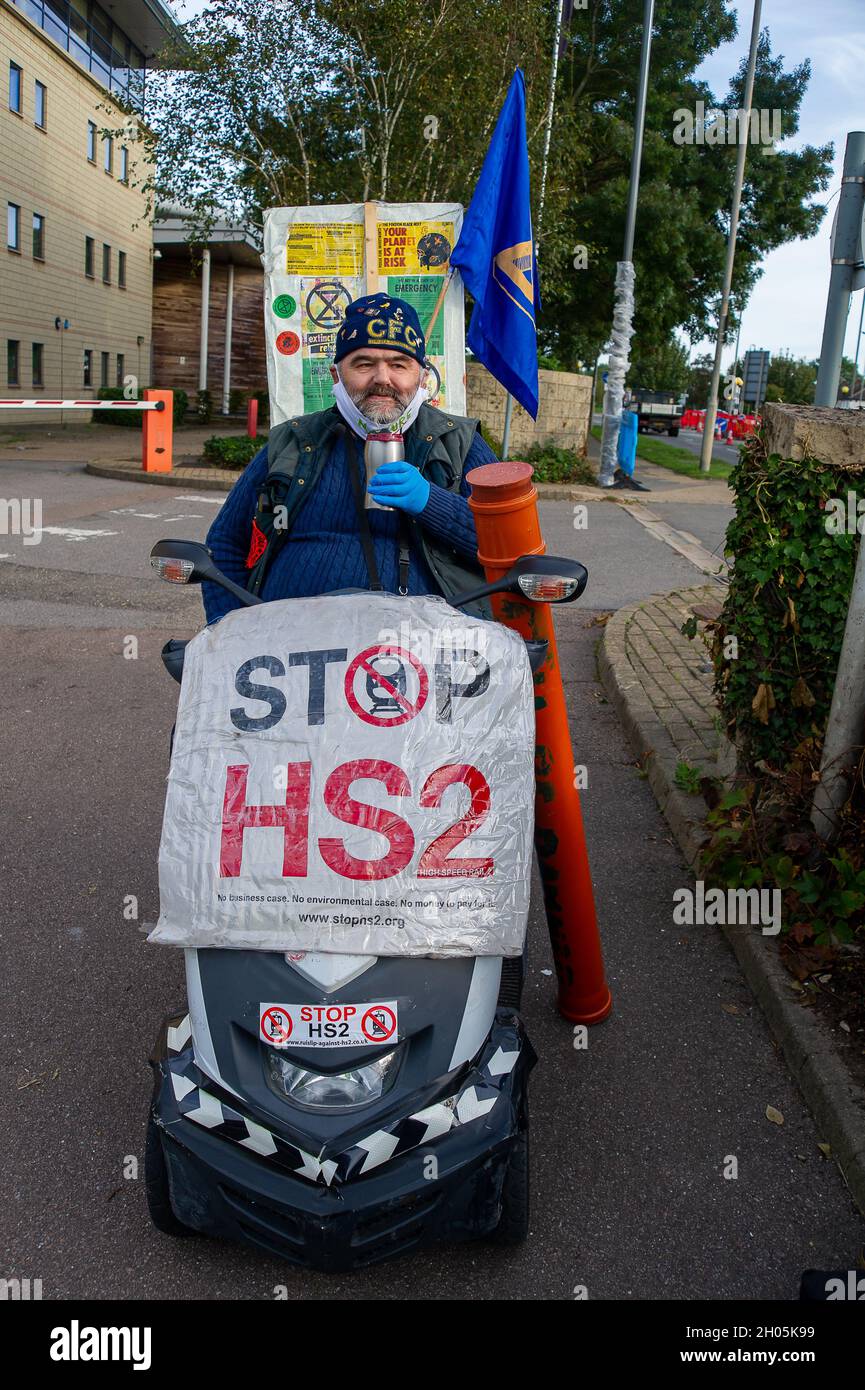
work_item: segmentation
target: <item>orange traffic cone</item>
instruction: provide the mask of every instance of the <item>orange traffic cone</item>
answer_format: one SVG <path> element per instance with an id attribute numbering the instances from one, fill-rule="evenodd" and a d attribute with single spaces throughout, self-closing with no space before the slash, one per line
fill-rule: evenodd
<path id="1" fill-rule="evenodd" d="M 593 1024 L 607 1018 L 613 1002 L 606 982 L 559 662 L 550 606 L 498 594 L 490 599 L 497 619 L 526 637 L 548 641 L 546 662 L 535 676 L 536 734 L 535 842 L 559 987 L 558 1009 L 572 1023 Z M 532 467 L 524 462 L 493 463 L 473 469 L 466 475 L 472 491 L 468 502 L 474 516 L 478 539 L 478 558 L 490 582 L 505 573 L 520 555 L 545 553 L 545 545 L 540 530 Z"/>

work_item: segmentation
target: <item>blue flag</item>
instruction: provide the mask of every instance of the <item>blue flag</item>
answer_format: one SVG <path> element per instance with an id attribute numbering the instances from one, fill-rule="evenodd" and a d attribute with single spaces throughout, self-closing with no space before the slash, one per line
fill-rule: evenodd
<path id="1" fill-rule="evenodd" d="M 538 415 L 538 377 L 535 314 L 540 308 L 531 219 L 524 76 L 519 67 L 515 72 L 497 122 L 459 239 L 451 255 L 451 265 L 458 268 L 475 301 L 467 341 L 473 354 L 533 417 Z"/>

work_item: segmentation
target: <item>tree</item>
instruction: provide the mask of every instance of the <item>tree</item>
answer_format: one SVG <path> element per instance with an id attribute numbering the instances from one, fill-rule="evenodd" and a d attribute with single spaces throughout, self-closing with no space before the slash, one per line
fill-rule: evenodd
<path id="1" fill-rule="evenodd" d="M 689 352 L 678 340 L 672 339 L 667 342 L 647 349 L 632 357 L 628 380 L 629 385 L 652 391 L 673 391 L 680 393 L 687 390 L 689 379 Z"/>
<path id="2" fill-rule="evenodd" d="M 668 341 L 672 329 L 681 328 L 695 341 L 714 332 L 713 306 L 720 294 L 736 145 L 675 143 L 676 111 L 738 107 L 744 87 L 744 63 L 721 104 L 693 74 L 705 56 L 736 32 L 724 0 L 659 0 L 656 13 L 635 249 L 636 282 L 635 353 Z M 569 57 L 563 66 L 559 100 L 570 108 L 587 152 L 563 216 L 545 237 L 541 260 L 546 272 L 543 332 L 552 344 L 591 357 L 609 336 L 616 262 L 622 253 L 642 17 L 642 0 L 590 0 L 587 12 L 576 11 L 571 25 Z M 743 304 L 760 273 L 760 260 L 774 247 L 817 230 L 825 209 L 808 201 L 828 183 L 832 148 L 806 146 L 800 151 L 765 154 L 753 147 L 748 152 L 733 287 L 735 305 Z M 797 134 L 799 107 L 810 75 L 807 62 L 785 73 L 782 58 L 772 56 L 768 32 L 760 40 L 754 95 L 755 107 L 783 111 L 783 137 Z M 574 275 L 569 262 L 573 236 L 588 247 L 589 271 Z M 728 330 L 734 336 L 737 320 L 731 314 Z M 556 132 L 553 156 L 562 148 Z"/>
<path id="3" fill-rule="evenodd" d="M 495 0 L 220 0 L 186 25 L 165 55 L 168 69 L 149 80 L 147 152 L 157 156 L 156 171 L 145 187 L 153 203 L 182 205 L 190 214 L 195 236 L 224 210 L 255 232 L 267 206 L 381 200 L 468 202 L 514 67 L 519 63 L 526 75 L 529 149 L 535 200 L 539 192 L 554 13 L 553 0 L 525 0 L 520 7 Z M 573 9 L 560 73 L 539 255 L 543 309 L 539 322 L 539 349 L 563 362 L 593 361 L 609 335 L 615 265 L 621 250 L 627 196 L 643 0 L 587 0 L 587 8 Z M 735 145 L 676 143 L 676 112 L 715 105 L 711 91 L 693 76 L 703 59 L 736 31 L 726 0 L 657 0 L 636 248 L 637 292 L 635 355 L 644 361 L 670 344 L 675 328 L 696 340 L 710 332 L 722 277 Z M 749 150 L 734 282 L 735 305 L 744 304 L 768 250 L 816 230 L 825 209 L 808 201 L 828 182 L 831 146 L 765 154 Z M 794 136 L 809 72 L 807 62 L 788 72 L 762 35 L 754 104 L 783 112 L 783 136 Z M 740 69 L 723 106 L 738 106 L 745 76 Z"/>
<path id="4" fill-rule="evenodd" d="M 689 405 L 698 409 L 705 408 L 709 392 L 713 369 L 714 358 L 712 354 L 707 354 L 695 359 L 690 365 L 687 383 L 687 397 Z"/>
<path id="5" fill-rule="evenodd" d="M 799 404 L 813 404 L 818 364 L 814 361 L 793 357 L 792 354 L 782 352 L 773 356 L 770 362 L 767 380 L 766 399 Z"/>
<path id="6" fill-rule="evenodd" d="M 528 0 L 521 10 L 489 0 L 305 0 L 223 0 L 183 26 L 180 37 L 164 51 L 165 67 L 176 68 L 150 80 L 145 141 L 157 167 L 146 188 L 153 204 L 180 204 L 189 213 L 195 234 L 202 235 L 220 211 L 228 212 L 254 231 L 261 228 L 263 210 L 270 206 L 359 201 L 468 201 L 515 66 L 520 63 L 526 72 L 530 139 L 536 148 L 542 135 L 548 55 L 549 6 L 542 0 Z M 483 61 L 478 63 L 478 34 L 484 34 Z"/>

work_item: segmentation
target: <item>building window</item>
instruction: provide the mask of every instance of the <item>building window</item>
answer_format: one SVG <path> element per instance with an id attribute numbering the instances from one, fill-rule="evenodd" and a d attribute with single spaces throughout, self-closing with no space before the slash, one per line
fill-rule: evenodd
<path id="1" fill-rule="evenodd" d="M 126 273 L 127 253 L 123 251 L 118 251 L 118 286 L 122 288 L 126 288 Z"/>
<path id="2" fill-rule="evenodd" d="M 107 12 L 108 4 L 100 5 L 94 0 L 12 0 L 21 10 L 106 89 L 143 111 L 146 62 L 144 56 Z M 124 1 L 122 6 L 110 5 L 135 16 L 137 9 Z M 149 9 L 146 4 L 137 8 Z"/>
<path id="3" fill-rule="evenodd" d="M 44 386 L 43 371 L 44 344 L 40 343 L 32 343 L 32 384 L 35 388 Z"/>
<path id="4" fill-rule="evenodd" d="M 110 354 L 107 352 L 101 352 L 101 388 L 108 388 L 109 382 L 109 362 Z"/>
<path id="5" fill-rule="evenodd" d="M 111 247 L 107 244 L 103 244 L 102 251 L 102 277 L 103 283 L 110 284 L 111 280 Z"/>
<path id="6" fill-rule="evenodd" d="M 20 252 L 20 207 L 10 202 L 7 206 L 7 247 L 11 250 Z"/>
<path id="7" fill-rule="evenodd" d="M 89 278 L 94 278 L 95 274 L 94 265 L 95 245 L 94 238 L 88 236 L 85 239 L 85 275 Z"/>
<path id="8" fill-rule="evenodd" d="M 128 185 L 129 179 L 129 152 L 127 147 L 120 147 L 120 173 L 119 177 L 121 182 Z"/>
<path id="9" fill-rule="evenodd" d="M 83 356 L 83 387 L 92 387 L 93 383 L 93 351 L 85 348 Z"/>
<path id="10" fill-rule="evenodd" d="M 35 108 L 34 121 L 36 126 L 43 130 L 47 128 L 47 89 L 44 84 L 37 80 L 35 82 Z"/>
<path id="11" fill-rule="evenodd" d="M 124 385 L 125 365 L 125 355 L 118 353 L 116 359 L 116 386 L 121 389 Z"/>
<path id="12" fill-rule="evenodd" d="M 19 375 L 20 369 L 20 341 L 11 339 L 7 341 L 7 384 L 10 386 L 20 386 L 20 381 Z"/>
<path id="13" fill-rule="evenodd" d="M 44 215 L 34 212 L 33 217 L 32 246 L 33 260 L 45 261 L 45 219 Z"/>
<path id="14" fill-rule="evenodd" d="M 87 157 L 90 162 L 96 163 L 96 143 L 97 129 L 96 124 L 92 121 L 88 119 L 87 128 Z"/>
<path id="15" fill-rule="evenodd" d="M 113 169 L 113 138 L 109 136 L 104 138 L 103 143 L 103 149 L 104 169 L 106 173 L 111 174 Z"/>
<path id="16" fill-rule="evenodd" d="M 18 114 L 22 114 L 22 94 L 23 88 L 21 67 L 14 62 L 10 62 L 9 69 L 9 80 L 8 101 L 9 109 Z"/>
<path id="17" fill-rule="evenodd" d="M 69 14 L 70 42 L 70 51 L 77 52 L 72 46 L 72 40 L 76 38 L 82 41 L 81 47 L 86 48 L 89 37 L 88 12 L 88 0 L 71 0 Z"/>

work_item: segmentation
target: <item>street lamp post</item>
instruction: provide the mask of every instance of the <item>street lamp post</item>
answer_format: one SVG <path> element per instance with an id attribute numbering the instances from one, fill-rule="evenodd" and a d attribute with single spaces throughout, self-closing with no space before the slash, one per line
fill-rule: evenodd
<path id="1" fill-rule="evenodd" d="M 701 448 L 700 471 L 705 474 L 710 472 L 718 401 L 718 392 L 732 281 L 747 144 L 750 130 L 754 82 L 759 37 L 762 0 L 754 0 L 754 6 L 749 56 L 746 74 L 743 107 L 739 128 L 739 142 L 731 208 L 721 308 L 719 320 L 713 369 Z"/>

